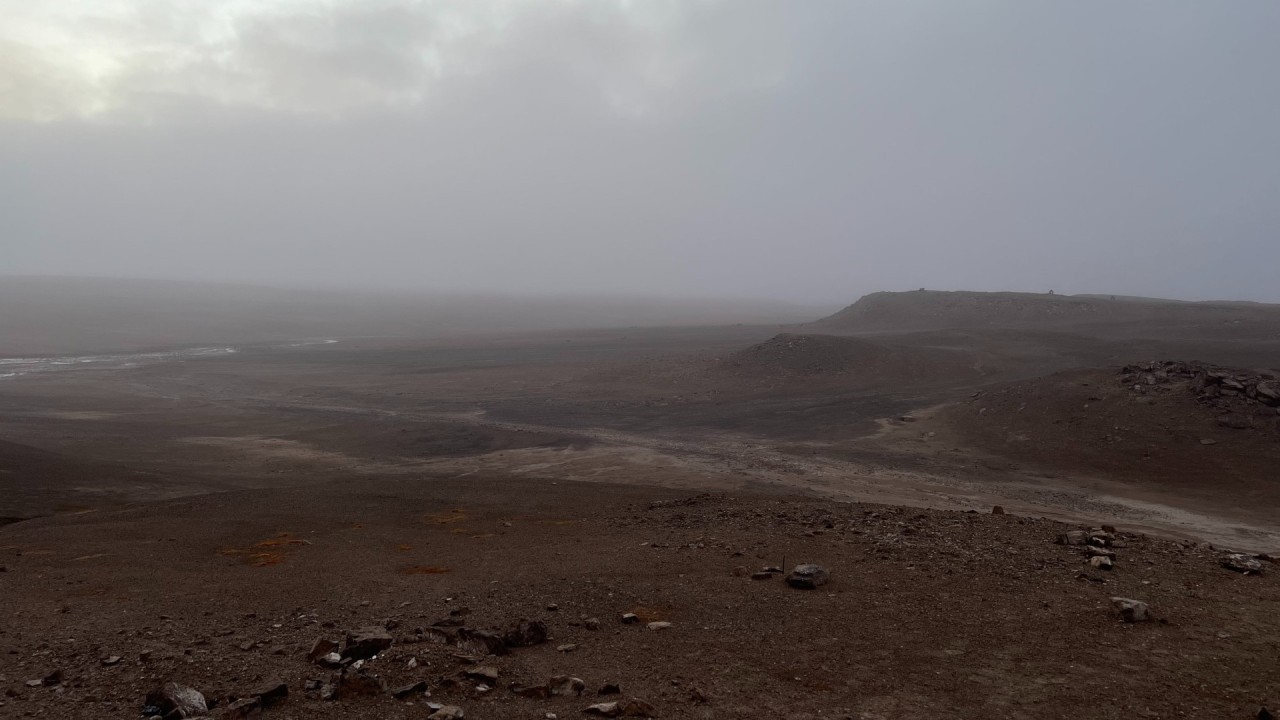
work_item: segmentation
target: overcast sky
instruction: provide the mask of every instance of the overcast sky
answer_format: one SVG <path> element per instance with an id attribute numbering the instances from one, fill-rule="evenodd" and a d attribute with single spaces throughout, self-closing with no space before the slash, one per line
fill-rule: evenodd
<path id="1" fill-rule="evenodd" d="M 0 274 L 74 274 L 521 292 L 565 291 L 766 297 L 838 304 L 879 289 L 1017 289 L 1280 300 L 1280 3 L 1270 0 L 1033 1 L 668 0 L 0 0 Z"/>

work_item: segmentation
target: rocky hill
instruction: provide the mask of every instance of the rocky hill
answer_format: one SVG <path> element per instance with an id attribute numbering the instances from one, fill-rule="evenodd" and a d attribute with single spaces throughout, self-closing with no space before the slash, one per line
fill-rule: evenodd
<path id="1" fill-rule="evenodd" d="M 869 294 L 848 307 L 811 325 L 816 330 L 839 333 L 912 331 L 957 328 L 1047 329 L 1107 337 L 1239 337 L 1261 335 L 1274 338 L 1280 327 L 1280 305 L 1234 302 L 1193 302 L 1120 296 L 1034 294 L 1006 292 L 946 292 L 921 290 L 913 292 L 884 292 Z"/>

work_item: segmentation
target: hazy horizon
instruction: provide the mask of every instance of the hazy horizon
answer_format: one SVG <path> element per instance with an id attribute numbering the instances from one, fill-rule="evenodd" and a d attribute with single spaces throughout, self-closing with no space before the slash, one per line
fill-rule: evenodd
<path id="1" fill-rule="evenodd" d="M 146 0 L 69 0 L 57 3 L 0 3 L 0 274 L 143 278 L 403 292 L 780 300 L 805 305 L 843 305 L 878 290 L 936 289 L 1116 294 L 1195 300 L 1280 301 L 1273 268 L 1279 267 L 1280 87 L 1271 76 L 1280 63 L 1280 5 L 1265 3 L 920 2 L 596 1 L 265 0 L 184 6 Z"/>

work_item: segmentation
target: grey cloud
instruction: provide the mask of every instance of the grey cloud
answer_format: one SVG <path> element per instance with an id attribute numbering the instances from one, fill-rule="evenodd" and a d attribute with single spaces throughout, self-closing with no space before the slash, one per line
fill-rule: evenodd
<path id="1" fill-rule="evenodd" d="M 111 113 L 40 123 L 14 119 L 0 126 L 0 272 L 73 273 L 530 292 L 585 291 L 767 296 L 836 303 L 871 290 L 920 286 L 1101 292 L 1280 300 L 1267 268 L 1279 264 L 1280 87 L 1271 80 L 1280 10 L 1270 4 L 985 2 L 976 3 L 696 2 L 692 3 L 297 3 L 234 17 L 215 34 L 178 16 L 128 25 L 151 48 L 114 77 Z M 190 55 L 173 54 L 155 37 L 191 37 Z"/>

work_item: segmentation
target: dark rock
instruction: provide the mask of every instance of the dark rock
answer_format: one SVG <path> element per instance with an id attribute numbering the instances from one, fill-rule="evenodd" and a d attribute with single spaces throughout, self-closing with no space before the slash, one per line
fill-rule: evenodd
<path id="1" fill-rule="evenodd" d="M 530 699 L 547 699 L 550 695 L 550 691 L 547 685 L 523 686 L 513 683 L 510 687 L 511 691 L 518 696 Z"/>
<path id="2" fill-rule="evenodd" d="M 504 638 L 507 645 L 511 647 L 525 647 L 540 644 L 546 641 L 548 637 L 548 631 L 546 625 L 540 621 L 521 620 L 510 630 L 506 633 Z"/>
<path id="3" fill-rule="evenodd" d="M 786 581 L 789 586 L 801 589 L 814 589 L 829 582 L 829 572 L 820 565 L 812 564 L 801 564 L 796 566 L 791 573 L 786 576 Z"/>
<path id="4" fill-rule="evenodd" d="M 1114 565 L 1113 561 L 1110 557 L 1102 556 L 1096 556 L 1089 558 L 1088 562 L 1090 566 L 1096 569 L 1110 571 Z"/>
<path id="5" fill-rule="evenodd" d="M 621 617 L 621 622 L 624 624 L 634 624 L 639 622 L 639 617 L 634 613 L 624 613 Z"/>
<path id="6" fill-rule="evenodd" d="M 585 682 L 579 678 L 565 675 L 552 677 L 547 684 L 550 695 L 555 696 L 580 696 L 585 690 Z"/>
<path id="7" fill-rule="evenodd" d="M 991 514 L 996 515 L 1005 515 L 1006 513 L 1003 507 L 999 505 L 994 505 L 991 511 Z"/>
<path id="8" fill-rule="evenodd" d="M 386 682 L 376 675 L 363 670 L 353 670 L 349 669 L 341 673 L 337 685 L 337 695 L 342 697 L 376 695 L 385 693 L 387 689 Z"/>
<path id="9" fill-rule="evenodd" d="M 656 717 L 656 710 L 648 703 L 633 696 L 616 702 L 599 703 L 589 706 L 583 710 L 583 713 L 605 717 Z"/>
<path id="10" fill-rule="evenodd" d="M 505 655 L 508 651 L 507 644 L 504 638 L 494 633 L 466 628 L 460 628 L 457 635 L 456 646 L 468 652 L 478 655 Z"/>
<path id="11" fill-rule="evenodd" d="M 154 707 L 158 710 L 158 714 L 167 719 L 176 719 L 200 717 L 208 714 L 208 707 L 204 696 L 199 692 L 191 688 L 170 682 L 148 693 L 143 705 Z"/>
<path id="12" fill-rule="evenodd" d="M 620 694 L 621 692 L 620 685 L 616 683 L 606 683 L 598 689 L 597 694 L 602 696 Z"/>
<path id="13" fill-rule="evenodd" d="M 348 633 L 346 639 L 346 646 L 342 653 L 343 660 L 359 660 L 372 658 L 380 652 L 390 648 L 393 643 L 393 637 L 380 627 L 371 627 Z"/>
<path id="14" fill-rule="evenodd" d="M 113 656 L 106 657 L 101 660 L 101 664 L 108 667 L 116 665 L 122 661 L 122 657 L 113 655 Z"/>
<path id="15" fill-rule="evenodd" d="M 339 649 L 339 643 L 329 639 L 321 637 L 317 639 L 308 653 L 307 658 L 308 662 L 315 662 L 322 657 Z"/>
<path id="16" fill-rule="evenodd" d="M 428 720 L 458 720 L 464 717 L 464 710 L 458 706 L 446 705 L 440 707 L 427 716 Z"/>
<path id="17" fill-rule="evenodd" d="M 398 699 L 404 699 L 414 695 L 424 694 L 428 689 L 428 683 L 425 681 L 418 681 L 413 683 L 396 688 L 391 691 L 392 696 Z"/>
<path id="18" fill-rule="evenodd" d="M 260 718 L 262 714 L 262 704 L 258 698 L 244 698 L 231 703 L 217 711 L 214 716 L 222 720 L 248 720 L 254 718 Z"/>
<path id="19" fill-rule="evenodd" d="M 257 698 L 261 703 L 264 708 L 270 708 L 284 701 L 288 697 L 289 689 L 287 684 L 279 680 L 273 680 L 265 683 L 253 691 L 250 695 Z"/>
<path id="20" fill-rule="evenodd" d="M 1121 597 L 1112 597 L 1111 602 L 1116 611 L 1120 614 L 1121 619 L 1125 622 L 1133 623 L 1146 621 L 1150 619 L 1149 608 L 1145 602 Z"/>
<path id="21" fill-rule="evenodd" d="M 601 621 L 597 618 L 590 618 L 584 621 L 584 628 L 590 631 L 596 631 L 600 629 L 601 625 Z"/>
<path id="22" fill-rule="evenodd" d="M 60 685 L 64 682 L 65 676 L 62 670 L 56 670 L 45 676 L 40 682 L 45 686 L 50 687 Z"/>
<path id="23" fill-rule="evenodd" d="M 480 666 L 463 671 L 463 675 L 470 679 L 487 684 L 491 686 L 495 684 L 499 676 L 499 669 L 489 666 Z"/>
<path id="24" fill-rule="evenodd" d="M 774 577 L 774 573 L 763 571 L 753 573 L 750 577 L 752 580 L 761 581 L 766 580 L 770 580 Z"/>
<path id="25" fill-rule="evenodd" d="M 1073 530 L 1059 535 L 1056 541 L 1057 544 L 1072 546 L 1088 545 L 1089 536 L 1086 531 L 1078 530 Z"/>
<path id="26" fill-rule="evenodd" d="M 1261 574 L 1263 571 L 1263 565 L 1258 559 L 1250 555 L 1242 553 L 1231 553 L 1221 557 L 1220 562 L 1221 566 L 1227 569 L 1245 574 Z"/>

